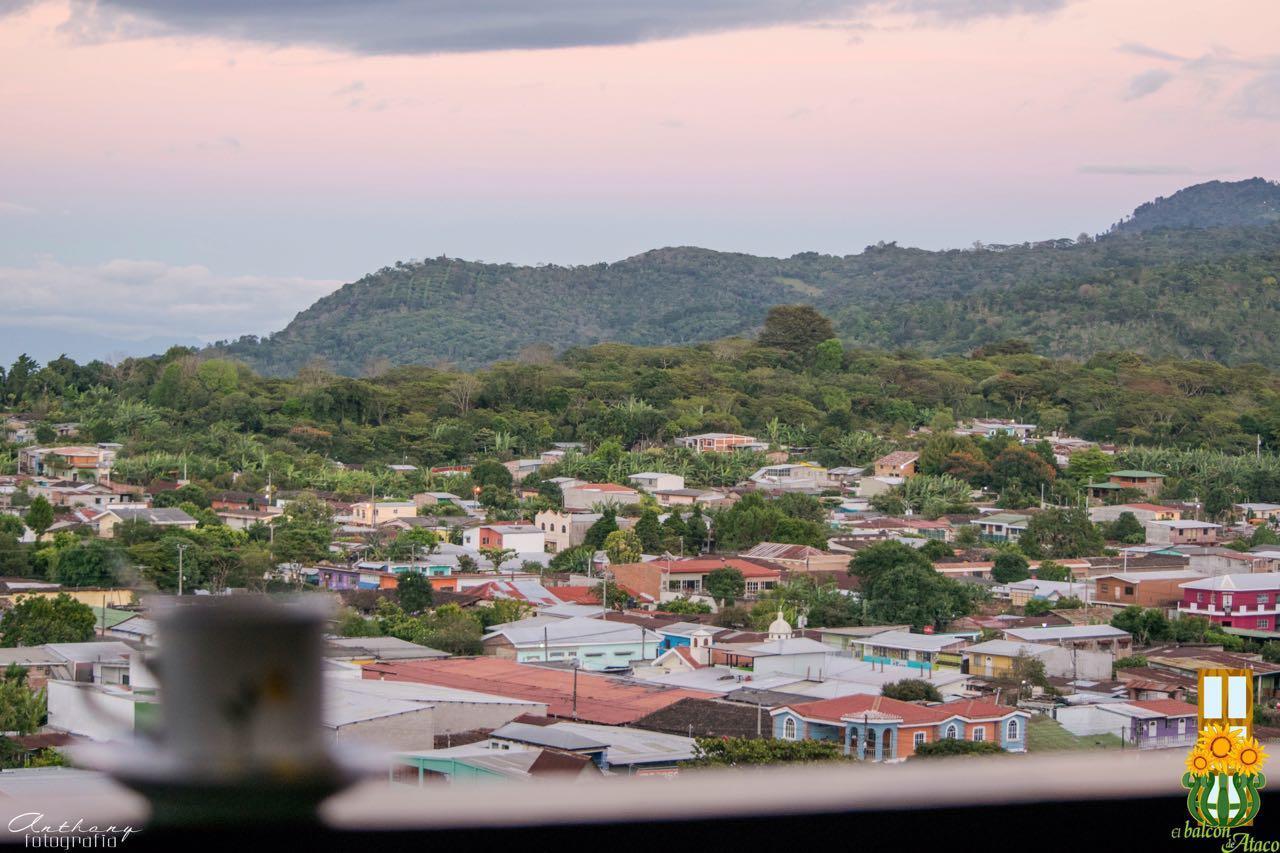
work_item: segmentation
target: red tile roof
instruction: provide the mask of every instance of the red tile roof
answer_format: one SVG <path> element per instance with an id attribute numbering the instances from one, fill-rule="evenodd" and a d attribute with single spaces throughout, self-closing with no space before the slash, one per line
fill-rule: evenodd
<path id="1" fill-rule="evenodd" d="M 550 715 L 572 718 L 574 711 L 574 673 L 570 671 L 522 664 L 494 657 L 444 659 L 432 661 L 398 661 L 367 665 L 364 669 L 364 678 L 422 683 L 546 703 Z M 580 671 L 577 675 L 577 717 L 580 721 L 612 725 L 625 725 L 685 698 L 714 698 L 706 692 L 630 682 L 607 676 Z"/>
<path id="2" fill-rule="evenodd" d="M 596 587 L 583 585 L 584 586 L 563 586 L 549 587 L 548 590 L 557 598 L 564 603 L 589 604 L 600 604 L 600 592 Z"/>

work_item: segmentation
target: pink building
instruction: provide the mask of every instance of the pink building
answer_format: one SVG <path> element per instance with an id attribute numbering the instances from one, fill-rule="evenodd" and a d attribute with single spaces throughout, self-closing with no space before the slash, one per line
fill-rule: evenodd
<path id="1" fill-rule="evenodd" d="M 1181 584 L 1182 598 L 1178 606 L 1179 614 L 1203 617 L 1220 626 L 1263 631 L 1275 631 L 1277 615 L 1280 611 L 1280 573 L 1223 575 Z"/>

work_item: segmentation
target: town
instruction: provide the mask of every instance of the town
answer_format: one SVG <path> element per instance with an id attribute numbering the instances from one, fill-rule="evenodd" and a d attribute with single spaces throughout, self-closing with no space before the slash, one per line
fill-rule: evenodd
<path id="1" fill-rule="evenodd" d="M 704 768 L 800 762 L 893 764 L 961 754 L 1187 749 L 1197 738 L 1197 672 L 1203 668 L 1251 669 L 1258 738 L 1278 737 L 1280 653 L 1280 503 L 1188 493 L 1188 477 L 1125 466 L 1128 449 L 1005 417 L 934 418 L 898 434 L 852 433 L 838 454 L 799 444 L 775 420 L 762 435 L 704 431 L 625 447 L 618 440 L 545 442 L 537 454 L 520 455 L 510 443 L 445 464 L 331 464 L 335 474 L 370 483 L 368 494 L 332 488 L 288 488 L 290 473 L 247 465 L 264 457 L 246 446 L 238 475 L 211 473 L 207 459 L 172 457 L 166 471 L 148 470 L 125 441 L 93 441 L 102 428 L 13 409 L 2 420 L 13 469 L 0 477 L 0 662 L 4 663 L 5 766 L 33 773 L 91 773 L 65 766 L 81 743 L 129 743 L 157 727 L 166 696 L 147 661 L 163 650 L 153 607 L 159 593 L 187 601 L 263 597 L 327 601 L 321 718 L 328 740 L 377 755 L 387 783 L 397 788 L 562 776 L 576 779 L 685 774 Z"/>

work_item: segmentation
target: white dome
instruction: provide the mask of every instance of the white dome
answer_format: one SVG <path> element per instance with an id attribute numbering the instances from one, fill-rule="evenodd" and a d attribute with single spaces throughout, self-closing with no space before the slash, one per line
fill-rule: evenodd
<path id="1" fill-rule="evenodd" d="M 770 625 L 768 630 L 770 639 L 780 638 L 784 639 L 792 637 L 792 627 L 785 619 L 781 610 L 779 610 L 776 618 Z"/>

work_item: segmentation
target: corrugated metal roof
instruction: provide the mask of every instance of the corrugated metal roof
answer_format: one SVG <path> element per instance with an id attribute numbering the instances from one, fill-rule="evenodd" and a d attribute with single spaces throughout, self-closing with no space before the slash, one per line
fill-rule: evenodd
<path id="1" fill-rule="evenodd" d="M 494 657 L 482 657 L 427 661 L 403 662 L 370 665 L 365 668 L 366 677 L 426 683 L 518 698 L 548 704 L 548 714 L 571 718 L 574 713 L 574 671 L 526 665 Z M 712 694 L 693 690 L 668 688 L 579 671 L 576 675 L 576 711 L 578 720 L 610 724 L 626 724 L 684 698 L 710 698 Z"/>

